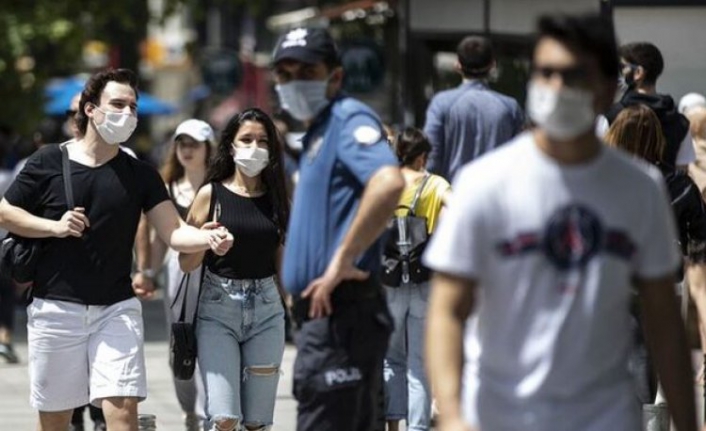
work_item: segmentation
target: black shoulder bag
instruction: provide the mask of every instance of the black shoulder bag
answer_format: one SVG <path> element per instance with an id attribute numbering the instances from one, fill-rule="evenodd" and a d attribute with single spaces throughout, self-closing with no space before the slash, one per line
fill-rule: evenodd
<path id="1" fill-rule="evenodd" d="M 186 321 L 187 301 L 189 282 L 191 275 L 190 273 L 185 273 L 182 278 L 176 293 L 175 298 L 170 306 L 170 310 L 176 304 L 180 295 L 183 290 L 183 299 L 179 316 L 177 321 L 171 324 L 170 339 L 170 364 L 174 377 L 179 380 L 188 380 L 192 378 L 195 369 L 197 354 L 197 343 L 195 331 L 196 319 L 199 303 L 198 296 L 196 306 L 190 320 Z M 213 217 L 213 221 L 217 221 L 220 211 L 220 204 L 216 196 Z M 202 284 L 205 271 L 205 263 L 202 263 L 200 278 L 200 284 Z M 216 193 L 215 184 L 212 193 Z"/>
<path id="2" fill-rule="evenodd" d="M 182 291 L 183 291 L 183 299 L 179 319 L 171 324 L 170 347 L 170 364 L 174 377 L 179 380 L 188 380 L 192 378 L 195 369 L 197 352 L 197 346 L 195 332 L 195 322 L 198 306 L 198 301 L 193 315 L 191 321 L 186 320 L 187 301 L 188 287 L 191 273 L 185 273 L 182 278 L 174 300 L 170 307 L 171 308 L 175 305 Z"/>
<path id="3" fill-rule="evenodd" d="M 0 244 L 0 271 L 9 275 L 11 279 L 21 284 L 33 282 L 37 268 L 45 243 L 44 238 L 28 238 L 10 233 L 9 232 Z M 59 145 L 62 153 L 62 174 L 68 209 L 74 208 L 72 188 L 70 178 L 70 167 L 67 148 L 66 147 L 67 143 L 63 143 Z M 31 286 L 28 291 L 28 298 L 31 297 Z"/>
<path id="4" fill-rule="evenodd" d="M 431 175 L 427 174 L 418 188 L 409 207 L 400 204 L 397 209 L 407 209 L 406 215 L 392 217 L 387 227 L 382 260 L 382 269 L 381 280 L 384 285 L 392 287 L 398 287 L 404 283 L 420 283 L 429 280 L 429 270 L 420 261 L 429 239 L 426 218 L 417 216 L 416 209 L 423 190 Z"/>

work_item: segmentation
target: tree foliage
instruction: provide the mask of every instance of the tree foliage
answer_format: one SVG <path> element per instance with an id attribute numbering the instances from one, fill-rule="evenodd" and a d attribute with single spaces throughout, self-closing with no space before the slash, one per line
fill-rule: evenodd
<path id="1" fill-rule="evenodd" d="M 43 116 L 44 88 L 48 79 L 57 76 L 65 76 L 82 70 L 82 48 L 87 40 L 97 40 L 113 44 L 117 37 L 144 32 L 147 16 L 138 12 L 145 9 L 143 0 L 123 0 L 116 2 L 69 0 L 24 0 L 0 2 L 0 100 L 4 101 L 0 106 L 0 125 L 24 134 L 29 133 Z"/>
<path id="2" fill-rule="evenodd" d="M 149 16 L 147 9 L 147 0 L 126 0 L 114 1 L 92 0 L 0 0 L 0 101 L 0 127 L 9 127 L 17 132 L 25 135 L 29 134 L 43 117 L 44 91 L 48 79 L 86 71 L 82 62 L 82 50 L 86 41 L 97 40 L 117 48 L 121 66 L 135 68 L 139 59 L 139 43 L 144 39 L 148 20 L 160 20 L 182 7 L 188 8 L 194 20 L 204 19 L 208 7 L 227 4 L 247 7 L 252 14 L 262 17 L 271 12 L 276 0 L 164 0 L 162 13 L 158 16 Z"/>

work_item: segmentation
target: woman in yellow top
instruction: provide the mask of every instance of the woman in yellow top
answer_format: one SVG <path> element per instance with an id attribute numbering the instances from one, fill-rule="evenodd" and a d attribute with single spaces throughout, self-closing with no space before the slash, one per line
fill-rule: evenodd
<path id="1" fill-rule="evenodd" d="M 419 282 L 401 282 L 399 286 L 386 286 L 388 304 L 394 320 L 394 327 L 384 365 L 387 430 L 394 431 L 399 430 L 399 420 L 407 419 L 407 430 L 426 430 L 430 429 L 431 409 L 431 396 L 424 368 L 423 352 L 424 348 L 423 343 L 429 285 L 428 280 Z M 394 149 L 399 160 L 406 185 L 400 201 L 400 206 L 410 207 L 421 188 L 414 213 L 418 217 L 426 218 L 428 233 L 432 233 L 436 226 L 445 201 L 450 193 L 450 185 L 443 177 L 429 174 L 425 169 L 428 155 L 431 150 L 431 146 L 427 138 L 419 129 L 406 128 L 396 138 L 393 143 Z M 403 216 L 407 214 L 407 209 L 399 209 L 396 215 Z"/>

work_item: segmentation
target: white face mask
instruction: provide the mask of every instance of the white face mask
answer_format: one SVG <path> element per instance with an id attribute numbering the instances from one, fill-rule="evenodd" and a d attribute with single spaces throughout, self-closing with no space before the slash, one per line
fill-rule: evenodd
<path id="1" fill-rule="evenodd" d="M 104 114 L 104 121 L 100 124 L 94 123 L 96 129 L 104 141 L 109 144 L 119 144 L 128 140 L 136 128 L 137 124 L 137 117 L 129 113 L 117 112 L 107 112 L 96 107 L 96 109 Z"/>
<path id="2" fill-rule="evenodd" d="M 534 123 L 545 131 L 548 137 L 561 141 L 571 140 L 593 129 L 596 117 L 593 105 L 593 94 L 587 90 L 568 88 L 564 88 L 558 91 L 547 86 L 530 82 L 528 86 L 528 91 L 526 109 L 530 118 Z"/>
<path id="3" fill-rule="evenodd" d="M 275 87 L 278 94 L 282 108 L 288 112 L 296 119 L 300 121 L 309 121 L 316 117 L 327 105 L 329 101 L 326 95 L 328 80 L 316 80 L 312 81 L 296 80 L 283 84 L 279 84 Z"/>
<path id="4" fill-rule="evenodd" d="M 269 153 L 267 149 L 261 148 L 234 148 L 234 154 L 233 159 L 239 171 L 249 177 L 254 177 L 260 174 L 263 169 L 269 164 Z"/>

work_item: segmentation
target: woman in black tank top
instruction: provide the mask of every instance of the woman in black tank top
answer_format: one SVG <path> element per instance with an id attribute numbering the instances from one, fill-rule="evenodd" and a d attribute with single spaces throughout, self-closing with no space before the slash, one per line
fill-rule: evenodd
<path id="1" fill-rule="evenodd" d="M 260 109 L 249 109 L 231 119 L 225 129 L 203 186 L 197 194 L 187 219 L 188 223 L 203 228 L 225 227 L 234 235 L 234 246 L 222 257 L 212 253 L 180 254 L 181 268 L 189 272 L 203 262 L 205 268 L 197 314 L 198 363 L 205 383 L 208 414 L 218 430 L 231 430 L 243 425 L 248 430 L 272 425 L 279 370 L 284 349 L 285 313 L 281 298 L 282 292 L 278 275 L 289 211 L 280 142 L 273 121 Z"/>
<path id="2" fill-rule="evenodd" d="M 205 121 L 190 119 L 179 124 L 175 132 L 172 143 L 160 171 L 171 199 L 181 217 L 185 219 L 198 189 L 203 184 L 215 142 L 213 130 Z M 179 284 L 184 274 L 179 267 L 178 254 L 169 248 L 155 235 L 150 235 L 155 238 L 151 244 L 151 261 L 153 274 L 164 268 L 166 281 L 164 299 L 165 311 L 168 329 L 177 318 L 181 302 L 170 308 L 175 298 Z M 186 428 L 193 429 L 205 419 L 204 406 L 204 390 L 200 374 L 196 372 L 191 380 L 174 380 L 177 398 L 184 415 Z M 200 282 L 199 271 L 195 271 L 189 280 L 187 304 L 196 304 Z"/>

